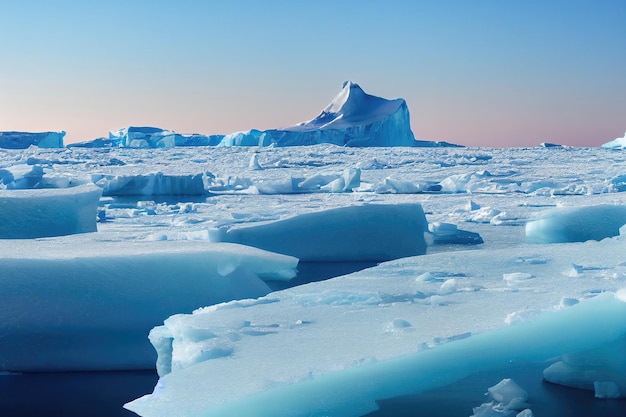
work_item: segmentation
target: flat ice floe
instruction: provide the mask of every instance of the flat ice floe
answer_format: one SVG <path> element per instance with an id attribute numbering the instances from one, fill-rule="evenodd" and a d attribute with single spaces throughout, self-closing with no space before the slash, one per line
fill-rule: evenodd
<path id="1" fill-rule="evenodd" d="M 427 253 L 424 236 L 427 224 L 422 208 L 419 204 L 398 204 L 394 205 L 372 204 L 370 205 L 356 205 L 302 214 L 290 218 L 249 225 L 237 225 L 220 229 L 217 234 L 218 241 L 237 243 L 297 257 L 300 261 L 315 262 L 348 262 L 383 261 Z"/>
<path id="2" fill-rule="evenodd" d="M 235 416 L 292 416 L 323 415 L 358 416 L 376 409 L 375 400 L 418 392 L 455 381 L 475 371 L 506 367 L 508 363 L 538 363 L 576 352 L 584 358 L 587 351 L 623 341 L 626 330 L 623 288 L 626 284 L 626 240 L 622 237 L 593 242 L 552 245 L 532 245 L 489 251 L 461 251 L 401 259 L 346 276 L 273 293 L 256 300 L 230 302 L 196 310 L 192 315 L 174 315 L 149 335 L 159 354 L 158 370 L 162 378 L 152 394 L 126 405 L 141 416 Z M 626 378 L 614 369 L 603 376 L 626 394 Z M 593 368 L 593 364 L 580 359 L 577 363 Z"/>

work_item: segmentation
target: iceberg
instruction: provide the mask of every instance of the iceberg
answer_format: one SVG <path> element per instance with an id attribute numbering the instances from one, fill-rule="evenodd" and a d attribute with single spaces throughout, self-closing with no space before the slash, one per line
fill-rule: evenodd
<path id="1" fill-rule="evenodd" d="M 283 128 L 264 130 L 253 129 L 246 131 L 235 132 L 225 135 L 180 134 L 170 130 L 147 126 L 141 127 L 132 126 L 110 131 L 108 139 L 101 138 L 69 145 L 73 147 L 95 148 L 100 147 L 160 148 L 170 148 L 176 146 L 257 146 L 261 147 L 274 146 L 280 147 L 313 145 L 325 143 L 351 147 L 460 147 L 462 146 L 442 141 L 416 140 L 410 126 L 410 115 L 406 101 L 401 98 L 390 100 L 365 93 L 359 85 L 347 80 L 338 95 L 313 119 Z"/>
<path id="2" fill-rule="evenodd" d="M 602 148 L 609 149 L 625 149 L 626 147 L 626 134 L 625 132 L 624 137 L 618 138 L 615 139 L 602 145 Z"/>
<path id="3" fill-rule="evenodd" d="M 73 146 L 88 147 L 114 146 L 136 148 L 169 148 L 177 146 L 215 146 L 222 140 L 223 135 L 182 134 L 177 133 L 171 130 L 167 130 L 155 127 L 139 127 L 131 126 L 109 132 L 109 136 L 108 140 L 97 139 L 93 141 L 73 145 Z"/>
<path id="4" fill-rule="evenodd" d="M 0 371 L 20 371 L 150 369 L 154 367 L 156 356 L 146 336 L 150 329 L 172 314 L 186 311 L 190 312 L 198 306 L 236 299 L 263 296 L 271 291 L 264 280 L 288 280 L 294 276 L 298 259 L 238 245 L 190 241 L 150 241 L 118 242 L 87 235 L 76 235 L 71 237 L 18 241 L 0 240 L 0 269 L 2 277 L 0 284 Z"/>
<path id="5" fill-rule="evenodd" d="M 175 146 L 175 132 L 154 127 L 137 127 L 132 126 L 112 131 L 109 134 L 109 139 L 115 143 L 117 143 L 122 147 L 149 148 L 169 148 Z"/>
<path id="6" fill-rule="evenodd" d="M 92 184 L 88 184 L 75 187 L 50 189 L 0 190 L 0 239 L 29 239 L 41 237 L 49 237 L 92 232 L 96 232 L 96 223 L 97 207 L 102 191 L 99 187 Z"/>
<path id="7" fill-rule="evenodd" d="M 23 132 L 10 131 L 6 132 L 0 132 L 0 148 L 17 149 L 25 149 L 31 146 L 36 146 L 42 148 L 64 148 L 63 140 L 66 132 L 62 131 L 56 132 Z"/>
<path id="8" fill-rule="evenodd" d="M 246 131 L 235 132 L 224 136 L 218 144 L 218 146 L 225 146 L 229 147 L 236 146 L 269 146 L 272 142 L 272 136 L 270 133 L 254 129 Z"/>
<path id="9" fill-rule="evenodd" d="M 322 112 L 314 119 L 284 128 L 263 131 L 253 130 L 246 132 L 238 132 L 225 136 L 220 145 L 227 146 L 300 146 L 327 143 L 343 146 L 358 147 L 385 147 L 402 146 L 406 147 L 417 146 L 446 146 L 445 142 L 416 141 L 410 127 L 410 117 L 408 107 L 404 99 L 389 100 L 365 93 L 359 85 L 346 80 L 340 92 Z"/>

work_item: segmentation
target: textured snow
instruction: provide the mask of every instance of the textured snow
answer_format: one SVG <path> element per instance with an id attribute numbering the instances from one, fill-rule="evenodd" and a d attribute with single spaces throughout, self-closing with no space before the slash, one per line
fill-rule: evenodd
<path id="1" fill-rule="evenodd" d="M 617 219 L 626 202 L 626 153 L 600 148 L 555 148 L 499 149 L 395 147 L 359 148 L 322 144 L 305 147 L 87 148 L 0 150 L 0 198 L 10 192 L 75 193 L 79 185 L 100 188 L 104 194 L 97 207 L 98 232 L 50 239 L 3 241 L 0 260 L 15 268 L 8 277 L 0 267 L 0 312 L 20 324 L 23 344 L 6 346 L 8 354 L 44 361 L 49 369 L 61 369 L 68 364 L 54 357 L 56 343 L 42 343 L 30 329 L 45 329 L 53 335 L 68 335 L 70 314 L 51 324 L 57 306 L 71 308 L 73 299 L 103 300 L 111 306 L 81 322 L 80 333 L 95 337 L 70 359 L 77 362 L 111 361 L 113 369 L 155 365 L 155 354 L 146 341 L 148 332 L 158 351 L 161 380 L 153 395 L 131 405 L 145 415 L 221 415 L 358 415 L 375 409 L 377 399 L 418 392 L 449 383 L 473 372 L 546 361 L 545 367 L 561 362 L 567 365 L 554 381 L 593 390 L 600 397 L 623 396 L 622 356 L 625 268 L 624 227 L 611 226 L 612 233 L 587 242 L 527 243 L 525 225 L 544 217 L 547 210 L 578 214 L 572 223 L 567 216 L 555 216 L 550 224 L 574 225 L 576 230 L 593 229 Z M 217 267 L 213 261 L 224 258 L 212 243 L 224 230 L 255 229 L 298 221 L 313 227 L 328 220 L 338 229 L 345 223 L 316 213 L 376 206 L 421 207 L 426 221 L 426 254 L 391 261 L 354 274 L 271 293 L 265 283 L 288 278 L 284 267 L 271 268 L 271 278 L 256 272 L 241 277 L 259 294 L 238 294 L 244 287 L 220 288 L 222 274 L 234 273 L 233 264 Z M 137 339 L 154 360 L 129 363 L 124 344 Z M 365 221 L 352 211 L 361 231 L 401 224 L 401 219 Z M 131 291 L 122 308 L 111 308 L 124 285 L 137 290 L 145 287 L 147 303 L 137 302 L 139 291 Z M 155 314 L 136 328 L 129 325 L 162 305 L 174 306 L 160 317 Z M 333 242 L 338 260 L 348 254 L 354 243 Z M 51 260 L 39 246 L 45 243 L 53 255 L 63 245 L 73 248 Z M 293 234 L 285 252 L 313 233 Z M 378 239 L 361 239 L 357 244 L 373 249 Z M 202 301 L 205 294 L 224 296 Z M 91 311 L 84 304 L 75 311 Z M 33 279 L 45 283 L 39 290 Z M 27 327 L 21 318 L 32 317 Z M 577 383 L 580 374 L 589 378 Z"/>

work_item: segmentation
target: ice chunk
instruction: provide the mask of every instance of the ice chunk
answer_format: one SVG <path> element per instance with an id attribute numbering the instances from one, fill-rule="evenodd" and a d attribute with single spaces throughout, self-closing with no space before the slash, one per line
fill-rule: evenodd
<path id="1" fill-rule="evenodd" d="M 109 134 L 109 139 L 119 144 L 119 146 L 125 147 L 146 148 L 167 148 L 175 146 L 175 132 L 154 127 L 137 127 L 132 126 L 112 131 Z"/>
<path id="2" fill-rule="evenodd" d="M 207 173 L 203 174 L 188 174 L 184 175 L 166 174 L 160 172 L 132 175 L 91 174 L 92 181 L 101 188 L 104 196 L 123 196 L 130 195 L 139 196 L 162 195 L 204 195 L 209 193 L 205 188 L 205 179 L 212 175 Z"/>
<path id="3" fill-rule="evenodd" d="M 258 155 L 257 153 L 253 153 L 250 160 L 249 165 L 249 169 L 254 170 L 261 170 L 263 169 L 258 160 Z"/>
<path id="4" fill-rule="evenodd" d="M 96 221 L 97 207 L 102 190 L 94 185 L 84 185 L 75 187 L 60 189 L 42 189 L 8 190 L 0 191 L 0 239 L 26 239 L 83 233 L 96 231 Z"/>
<path id="5" fill-rule="evenodd" d="M 488 388 L 488 392 L 493 399 L 501 404 L 502 407 L 508 409 L 521 410 L 525 402 L 528 398 L 528 393 L 523 389 L 512 379 L 507 378 L 502 380 L 494 386 Z"/>
<path id="6" fill-rule="evenodd" d="M 611 381 L 594 381 L 594 389 L 596 398 L 620 398 L 622 397 L 619 386 L 615 382 Z"/>
<path id="7" fill-rule="evenodd" d="M 376 188 L 376 192 L 380 194 L 385 194 L 389 193 L 398 194 L 414 194 L 424 192 L 419 186 L 411 182 L 397 180 L 387 177 L 384 182 Z"/>
<path id="8" fill-rule="evenodd" d="M 0 370 L 81 370 L 148 369 L 154 367 L 156 356 L 146 337 L 150 329 L 175 313 L 190 312 L 199 306 L 237 299 L 258 297 L 269 293 L 270 289 L 262 279 L 288 279 L 294 276 L 297 259 L 237 245 L 190 241 L 140 241 L 129 242 L 99 241 L 88 235 L 76 235 L 63 238 L 12 241 L 0 240 L 0 333 L 3 337 L 0 346 Z"/>
<path id="9" fill-rule="evenodd" d="M 302 261 L 381 261 L 422 254 L 427 250 L 424 236 L 426 221 L 421 205 L 417 204 L 385 205 L 373 205 L 358 205 L 303 214 L 290 218 L 258 224 L 237 225 L 221 230 L 219 239 L 223 241 L 243 244 L 297 257 Z"/>
<path id="10" fill-rule="evenodd" d="M 625 132 L 624 137 L 618 138 L 615 139 L 602 145 L 602 148 L 611 149 L 625 149 L 626 147 L 626 134 Z"/>
<path id="11" fill-rule="evenodd" d="M 626 223 L 626 206 L 616 205 L 599 205 L 597 206 L 571 207 L 559 207 L 545 212 L 539 219 L 528 222 L 525 229 L 526 241 L 530 243 L 548 243 L 581 242 L 592 240 L 600 240 L 610 237 L 618 236 L 620 228 Z"/>
<path id="12" fill-rule="evenodd" d="M 17 149 L 26 149 L 33 145 L 42 148 L 64 148 L 63 140 L 66 132 L 62 131 L 56 132 L 39 132 L 35 133 L 29 132 L 20 132 L 11 131 L 7 132 L 0 132 L 0 148 Z"/>
<path id="13" fill-rule="evenodd" d="M 535 278 L 535 276 L 529 273 L 518 272 L 514 272 L 512 273 L 507 273 L 503 274 L 503 280 L 508 283 L 514 283 L 524 281 Z"/>
<path id="14" fill-rule="evenodd" d="M 544 378 L 550 382 L 576 388 L 584 389 L 595 392 L 597 398 L 624 398 L 626 394 L 626 339 L 622 339 L 604 344 L 596 348 L 580 352 L 564 355 L 561 361 L 556 362 L 544 370 Z"/>
<path id="15" fill-rule="evenodd" d="M 532 410 L 526 409 L 518 414 L 517 410 L 522 410 L 526 405 L 526 401 L 528 398 L 528 393 L 515 382 L 512 379 L 506 378 L 494 386 L 488 388 L 488 395 L 494 400 L 473 409 L 473 417 L 511 417 L 515 416 L 526 417 L 533 417 Z"/>
<path id="16" fill-rule="evenodd" d="M 456 225 L 448 223 L 438 222 L 431 222 L 428 226 L 428 230 L 432 235 L 434 244 L 482 244 L 483 240 L 479 234 L 474 232 L 466 231 L 458 229 Z"/>
<path id="17" fill-rule="evenodd" d="M 254 129 L 246 131 L 235 132 L 224 136 L 221 140 L 218 146 L 269 146 L 272 142 L 272 136 L 270 133 Z"/>

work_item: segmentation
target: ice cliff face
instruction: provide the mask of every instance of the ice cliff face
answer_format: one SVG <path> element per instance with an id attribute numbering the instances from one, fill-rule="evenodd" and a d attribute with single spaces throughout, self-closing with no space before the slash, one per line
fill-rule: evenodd
<path id="1" fill-rule="evenodd" d="M 226 136 L 220 143 L 225 146 L 254 145 L 297 146 L 330 143 L 341 146 L 363 147 L 368 146 L 413 146 L 417 144 L 410 127 L 410 118 L 407 104 L 404 99 L 388 100 L 365 93 L 357 83 L 346 81 L 341 91 L 323 111 L 314 119 L 281 129 L 274 129 L 261 132 L 254 129 L 249 132 L 239 132 Z"/>
<path id="2" fill-rule="evenodd" d="M 9 132 L 0 132 L 0 148 L 17 149 L 25 149 L 32 145 L 42 148 L 61 148 L 64 146 L 63 139 L 66 133 L 65 131 L 55 132 L 39 132 L 35 133 L 31 132 L 19 132 L 11 131 Z"/>
<path id="3" fill-rule="evenodd" d="M 221 135 L 181 134 L 172 131 L 154 127 L 137 127 L 132 126 L 112 131 L 109 134 L 109 140 L 112 146 L 127 147 L 150 148 L 168 148 L 176 146 L 209 146 L 218 144 L 223 136 Z"/>

